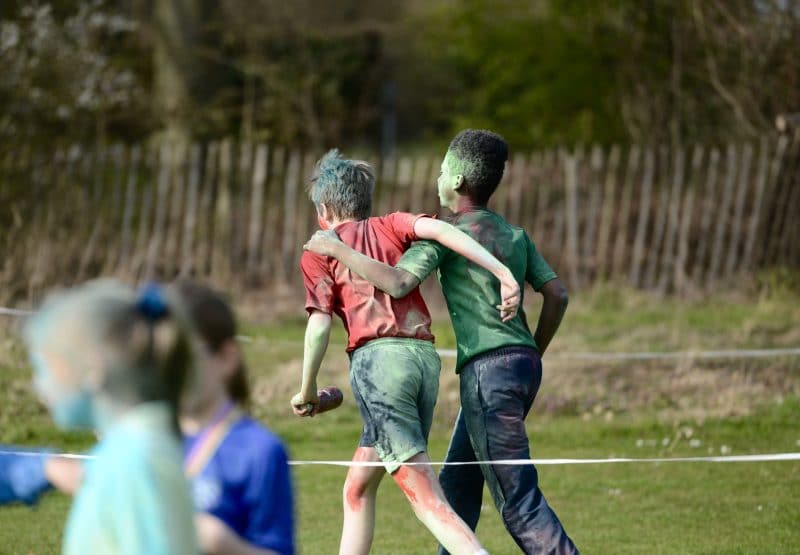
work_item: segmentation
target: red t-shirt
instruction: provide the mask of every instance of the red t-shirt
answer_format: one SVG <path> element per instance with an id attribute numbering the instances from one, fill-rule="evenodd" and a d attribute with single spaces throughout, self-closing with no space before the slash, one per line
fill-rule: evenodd
<path id="1" fill-rule="evenodd" d="M 306 311 L 318 310 L 330 314 L 335 313 L 341 318 L 348 333 L 347 353 L 352 351 L 373 339 L 385 337 L 413 338 L 433 342 L 434 338 L 430 330 L 431 318 L 426 305 L 417 287 L 402 299 L 394 299 L 351 271 L 337 260 L 306 251 L 300 259 L 306 293 Z M 340 224 L 334 229 L 343 242 L 359 252 L 385 263 L 394 266 L 411 243 L 417 240 L 414 230 L 414 222 L 423 215 L 396 212 L 383 217 L 373 217 L 363 220 Z"/>

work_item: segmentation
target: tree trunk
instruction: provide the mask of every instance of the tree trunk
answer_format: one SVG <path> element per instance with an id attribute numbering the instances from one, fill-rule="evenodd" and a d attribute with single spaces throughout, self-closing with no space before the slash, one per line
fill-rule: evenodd
<path id="1" fill-rule="evenodd" d="M 154 54 L 153 63 L 153 92 L 156 115 L 163 125 L 162 139 L 174 144 L 187 144 L 192 134 L 191 117 L 198 84 L 199 62 L 196 57 L 197 32 L 200 24 L 201 12 L 199 0 L 155 0 L 152 5 Z"/>

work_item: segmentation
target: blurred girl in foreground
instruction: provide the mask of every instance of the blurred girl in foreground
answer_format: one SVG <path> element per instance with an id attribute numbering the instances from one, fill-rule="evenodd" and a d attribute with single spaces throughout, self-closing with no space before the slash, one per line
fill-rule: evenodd
<path id="1" fill-rule="evenodd" d="M 50 297 L 25 326 L 25 338 L 34 370 L 34 387 L 59 427 L 97 430 L 102 438 L 92 451 L 93 458 L 83 463 L 83 477 L 68 517 L 63 542 L 63 554 L 80 555 L 89 553 L 156 554 L 198 553 L 192 518 L 193 513 L 188 488 L 181 469 L 181 449 L 176 418 L 177 406 L 190 365 L 190 342 L 178 309 L 154 287 L 138 298 L 130 289 L 111 281 L 95 282 Z"/>
<path id="2" fill-rule="evenodd" d="M 184 471 L 190 480 L 196 513 L 195 522 L 202 552 L 212 554 L 294 554 L 293 502 L 286 452 L 278 438 L 246 414 L 249 401 L 249 388 L 241 351 L 236 338 L 236 323 L 232 310 L 222 297 L 210 288 L 191 282 L 182 282 L 169 288 L 180 301 L 192 323 L 196 334 L 195 349 L 197 356 L 195 378 L 183 396 L 179 422 L 183 435 Z M 3 475 L 22 474 L 10 472 L 11 465 L 27 465 L 34 478 L 26 488 L 17 479 L 15 499 L 33 502 L 40 491 L 52 484 L 66 492 L 74 492 L 81 481 L 81 464 L 74 460 L 43 456 L 37 467 L 31 457 L 15 458 L 0 452 L 0 501 L 2 501 Z"/>

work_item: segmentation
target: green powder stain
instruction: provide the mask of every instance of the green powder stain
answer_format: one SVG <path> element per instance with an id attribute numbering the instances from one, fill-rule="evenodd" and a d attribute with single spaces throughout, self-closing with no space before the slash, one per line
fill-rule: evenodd
<path id="1" fill-rule="evenodd" d="M 472 175 L 476 170 L 478 166 L 478 162 L 475 160 L 471 160 L 458 156 L 452 149 L 447 151 L 444 161 L 446 166 L 451 177 L 459 175 L 466 176 Z"/>

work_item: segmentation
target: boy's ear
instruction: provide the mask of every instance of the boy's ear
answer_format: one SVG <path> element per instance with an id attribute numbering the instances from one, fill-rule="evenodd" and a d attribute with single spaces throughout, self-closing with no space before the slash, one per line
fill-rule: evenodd
<path id="1" fill-rule="evenodd" d="M 453 190 L 462 195 L 466 194 L 465 180 L 463 175 L 458 175 L 454 176 Z"/>

